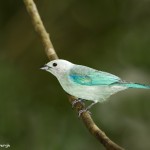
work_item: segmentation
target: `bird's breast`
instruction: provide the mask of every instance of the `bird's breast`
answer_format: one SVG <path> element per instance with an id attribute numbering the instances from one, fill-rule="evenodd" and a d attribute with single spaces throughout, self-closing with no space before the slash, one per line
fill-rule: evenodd
<path id="1" fill-rule="evenodd" d="M 113 91 L 111 87 L 107 86 L 92 86 L 82 85 L 69 80 L 68 78 L 65 78 L 62 80 L 63 79 L 59 80 L 59 81 L 62 87 L 67 93 L 76 97 L 81 98 L 86 100 L 97 101 L 103 101 L 115 92 L 116 90 Z"/>

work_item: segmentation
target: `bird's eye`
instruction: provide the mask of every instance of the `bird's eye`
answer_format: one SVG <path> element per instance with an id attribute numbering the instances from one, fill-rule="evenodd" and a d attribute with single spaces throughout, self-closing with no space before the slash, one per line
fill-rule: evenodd
<path id="1" fill-rule="evenodd" d="M 57 63 L 53 63 L 53 66 L 56 67 L 57 65 Z"/>

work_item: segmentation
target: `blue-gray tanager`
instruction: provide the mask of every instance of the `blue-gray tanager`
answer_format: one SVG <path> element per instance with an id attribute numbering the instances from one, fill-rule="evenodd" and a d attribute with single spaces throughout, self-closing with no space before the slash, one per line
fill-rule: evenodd
<path id="1" fill-rule="evenodd" d="M 68 61 L 60 59 L 59 59 L 48 62 L 42 69 L 45 70 L 53 74 L 57 78 L 61 85 L 64 90 L 69 94 L 76 97 L 80 100 L 89 100 L 94 102 L 89 106 L 88 106 L 86 110 L 98 102 L 102 102 L 106 100 L 111 95 L 123 90 L 130 88 L 137 88 L 150 89 L 150 86 L 140 84 L 136 83 L 132 83 L 121 80 L 120 78 L 114 75 L 109 73 L 96 70 L 85 66 L 79 65 L 74 64 Z"/>

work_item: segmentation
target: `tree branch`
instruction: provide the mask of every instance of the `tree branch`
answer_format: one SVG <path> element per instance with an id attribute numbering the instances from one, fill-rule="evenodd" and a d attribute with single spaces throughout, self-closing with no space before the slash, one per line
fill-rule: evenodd
<path id="1" fill-rule="evenodd" d="M 28 12 L 30 16 L 34 27 L 36 31 L 40 37 L 42 42 L 47 56 L 48 56 L 49 60 L 58 59 L 58 57 L 55 51 L 51 41 L 49 37 L 49 34 L 47 33 L 40 16 L 38 12 L 37 8 L 33 0 L 24 0 L 25 5 Z M 96 137 L 99 142 L 102 143 L 107 150 L 123 150 L 123 148 L 119 146 L 108 138 L 104 132 L 99 128 L 97 126 L 94 122 L 89 113 L 87 112 L 85 112 L 81 114 L 81 118 L 83 122 L 91 134 Z M 77 112 L 78 112 L 85 107 L 80 103 L 77 103 L 74 108 Z M 75 97 L 72 96 L 68 96 L 70 104 L 71 103 L 75 100 Z"/>
<path id="2" fill-rule="evenodd" d="M 38 12 L 37 8 L 33 0 L 24 0 L 24 2 L 26 6 L 26 8 L 28 12 L 31 17 L 32 22 L 34 27 L 36 31 L 40 37 L 42 42 L 47 56 L 48 56 L 49 60 L 58 59 L 58 57 L 55 51 L 51 41 L 49 37 L 49 35 L 46 30 L 44 26 L 40 16 Z"/>

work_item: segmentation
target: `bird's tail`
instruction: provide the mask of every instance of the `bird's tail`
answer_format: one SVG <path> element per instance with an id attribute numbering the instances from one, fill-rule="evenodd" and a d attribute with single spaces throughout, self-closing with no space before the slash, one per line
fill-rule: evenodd
<path id="1" fill-rule="evenodd" d="M 139 88 L 146 89 L 150 89 L 150 85 L 146 85 L 137 83 L 123 83 L 122 85 L 127 87 L 130 88 Z"/>

